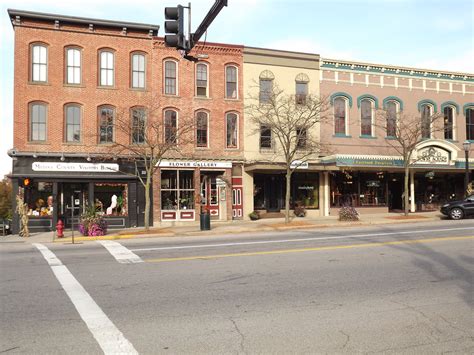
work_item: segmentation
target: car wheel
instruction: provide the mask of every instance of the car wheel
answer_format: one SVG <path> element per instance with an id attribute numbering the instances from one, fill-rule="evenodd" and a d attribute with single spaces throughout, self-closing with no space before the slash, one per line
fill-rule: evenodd
<path id="1" fill-rule="evenodd" d="M 452 209 L 451 209 L 449 213 L 450 218 L 454 220 L 459 220 L 463 218 L 464 217 L 464 213 L 462 209 L 457 207 Z"/>

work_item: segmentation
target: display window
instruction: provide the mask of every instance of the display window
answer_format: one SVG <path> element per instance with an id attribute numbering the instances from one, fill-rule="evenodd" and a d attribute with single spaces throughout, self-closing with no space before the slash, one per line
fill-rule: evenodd
<path id="1" fill-rule="evenodd" d="M 53 184 L 49 182 L 35 181 L 36 182 L 31 182 L 29 186 L 25 187 L 23 193 L 24 197 L 24 201 L 28 206 L 28 215 L 34 217 L 52 217 L 53 213 Z"/>
<path id="2" fill-rule="evenodd" d="M 299 173 L 294 173 L 292 181 L 292 205 L 294 206 L 303 207 L 307 209 L 319 209 L 319 175 L 309 173 L 305 174 Z"/>
<path id="3" fill-rule="evenodd" d="M 127 184 L 121 183 L 96 183 L 94 186 L 94 200 L 96 211 L 100 214 L 108 216 L 127 216 L 128 212 L 127 208 L 128 204 L 128 193 Z"/>
<path id="4" fill-rule="evenodd" d="M 190 210 L 194 209 L 194 172 L 186 170 L 163 170 L 161 173 L 161 206 L 162 210 Z"/>
<path id="5" fill-rule="evenodd" d="M 331 177 L 331 207 L 353 206 L 356 207 L 381 206 L 387 206 L 387 180 L 385 172 L 364 172 L 345 171 L 333 173 Z"/>

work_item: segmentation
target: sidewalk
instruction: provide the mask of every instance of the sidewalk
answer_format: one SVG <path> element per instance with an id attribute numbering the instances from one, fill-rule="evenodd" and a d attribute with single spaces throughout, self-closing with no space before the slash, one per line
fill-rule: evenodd
<path id="1" fill-rule="evenodd" d="M 284 218 L 266 219 L 262 219 L 255 221 L 211 221 L 211 231 L 200 231 L 199 222 L 191 222 L 185 225 L 174 226 L 170 223 L 164 226 L 150 228 L 149 232 L 145 232 L 143 228 L 131 228 L 120 230 L 110 230 L 106 236 L 100 237 L 84 237 L 77 231 L 74 232 L 74 238 L 75 242 L 79 242 L 99 240 L 112 240 L 157 237 L 194 236 L 201 236 L 246 233 L 255 233 L 267 231 L 285 231 L 299 229 L 332 228 L 377 225 L 399 223 L 414 223 L 421 222 L 438 221 L 442 216 L 438 211 L 411 214 L 406 217 L 401 213 L 366 214 L 360 216 L 360 220 L 355 222 L 340 222 L 336 216 L 309 218 L 300 218 L 292 217 L 290 224 L 285 224 Z M 17 235 L 4 236 L 0 237 L 0 244 L 5 243 L 43 243 L 60 242 L 65 243 L 72 242 L 72 231 L 65 231 L 65 237 L 58 239 L 55 232 L 34 233 L 28 238 L 22 238 Z"/>

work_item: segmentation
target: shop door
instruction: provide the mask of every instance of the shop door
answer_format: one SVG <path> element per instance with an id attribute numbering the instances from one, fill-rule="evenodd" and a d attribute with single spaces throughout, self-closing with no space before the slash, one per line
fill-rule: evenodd
<path id="1" fill-rule="evenodd" d="M 403 175 L 393 175 L 389 176 L 388 187 L 388 200 L 389 210 L 403 210 L 402 198 L 403 194 Z"/>
<path id="2" fill-rule="evenodd" d="M 240 187 L 233 187 L 232 190 L 232 215 L 233 219 L 241 219 L 243 215 L 242 196 L 243 188 L 239 186 Z"/>
<path id="3" fill-rule="evenodd" d="M 283 188 L 283 180 L 281 176 L 277 175 L 271 175 L 265 178 L 265 195 L 266 207 L 267 211 L 272 212 L 279 212 L 281 208 L 282 204 Z"/>
<path id="4" fill-rule="evenodd" d="M 60 203 L 61 204 L 60 209 L 61 217 L 66 227 L 70 227 L 74 222 L 74 225 L 78 225 L 81 214 L 86 211 L 87 189 L 87 184 L 69 184 L 64 183 L 62 186 L 61 200 Z"/>
<path id="5" fill-rule="evenodd" d="M 210 216 L 219 218 L 219 201 L 217 181 L 215 176 L 211 176 L 201 175 L 201 191 L 202 205 L 203 209 L 209 211 Z"/>

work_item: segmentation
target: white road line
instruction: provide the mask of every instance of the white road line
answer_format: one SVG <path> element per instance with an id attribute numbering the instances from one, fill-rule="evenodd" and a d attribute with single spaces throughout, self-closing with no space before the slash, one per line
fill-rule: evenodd
<path id="1" fill-rule="evenodd" d="M 102 244 L 119 263 L 138 263 L 145 262 L 141 258 L 130 250 L 119 243 L 114 241 L 104 240 L 102 241 L 96 241 L 101 244 Z"/>
<path id="2" fill-rule="evenodd" d="M 67 268 L 46 246 L 38 243 L 32 243 L 42 254 L 50 266 L 54 274 L 70 299 L 81 317 L 105 354 L 139 354 L 133 346 L 116 327 Z"/>
<path id="3" fill-rule="evenodd" d="M 473 227 L 462 227 L 458 228 L 438 229 L 394 232 L 378 233 L 364 234 L 349 236 L 314 237 L 308 238 L 301 238 L 277 240 L 260 241 L 242 242 L 194 245 L 188 245 L 164 247 L 138 248 L 130 249 L 133 251 L 152 251 L 169 250 L 190 249 L 199 248 L 220 247 L 264 244 L 287 243 L 296 242 L 315 241 L 322 240 L 351 239 L 368 237 L 381 236 L 404 234 L 409 234 L 431 232 L 439 232 L 459 230 L 473 230 Z"/>

